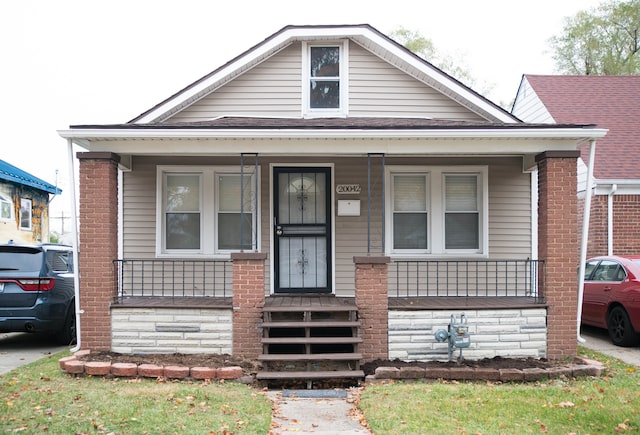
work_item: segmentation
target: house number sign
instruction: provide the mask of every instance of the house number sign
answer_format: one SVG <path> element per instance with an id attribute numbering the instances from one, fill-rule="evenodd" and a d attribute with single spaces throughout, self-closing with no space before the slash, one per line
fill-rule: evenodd
<path id="1" fill-rule="evenodd" d="M 339 194 L 357 194 L 361 193 L 361 186 L 358 184 L 340 184 L 336 186 L 336 192 Z"/>

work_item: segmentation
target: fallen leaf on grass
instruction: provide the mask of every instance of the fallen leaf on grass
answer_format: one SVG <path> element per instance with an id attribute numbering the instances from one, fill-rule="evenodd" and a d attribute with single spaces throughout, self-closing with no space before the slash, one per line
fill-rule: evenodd
<path id="1" fill-rule="evenodd" d="M 623 422 L 618 424 L 614 430 L 615 433 L 618 433 L 630 431 L 634 430 L 634 427 L 629 425 L 628 423 L 631 422 L 627 419 Z"/>

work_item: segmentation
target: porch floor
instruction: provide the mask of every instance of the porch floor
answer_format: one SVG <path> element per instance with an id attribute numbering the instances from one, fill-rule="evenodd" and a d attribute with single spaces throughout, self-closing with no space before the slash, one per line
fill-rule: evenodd
<path id="1" fill-rule="evenodd" d="M 299 311 L 302 309 L 313 311 L 322 310 L 339 310 L 342 308 L 346 310 L 354 310 L 356 305 L 354 297 L 336 297 L 333 295 L 317 295 L 302 294 L 298 295 L 273 295 L 265 299 L 265 308 L 276 308 L 280 311 L 288 311 L 286 310 Z"/>
<path id="2" fill-rule="evenodd" d="M 527 297 L 389 297 L 389 310 L 419 310 L 428 309 L 439 310 L 462 309 L 510 309 L 547 307 L 547 304 L 535 298 Z M 232 297 L 127 297 L 115 301 L 113 305 L 134 308 L 171 307 L 194 308 L 232 308 Z M 339 308 L 348 309 L 355 306 L 355 297 L 336 297 L 332 295 L 314 295 L 302 294 L 300 295 L 273 295 L 265 298 L 265 307 L 278 307 L 279 311 L 307 309 L 312 310 L 334 309 Z"/>
<path id="3" fill-rule="evenodd" d="M 529 297 L 391 297 L 389 300 L 389 310 L 421 310 L 425 309 L 434 310 L 471 309 L 510 309 L 533 308 L 542 308 L 547 307 L 547 304 L 535 298 Z"/>
<path id="4" fill-rule="evenodd" d="M 176 307 L 183 308 L 232 308 L 232 297 L 125 297 L 115 301 L 111 306 L 116 306 L 132 308 Z"/>

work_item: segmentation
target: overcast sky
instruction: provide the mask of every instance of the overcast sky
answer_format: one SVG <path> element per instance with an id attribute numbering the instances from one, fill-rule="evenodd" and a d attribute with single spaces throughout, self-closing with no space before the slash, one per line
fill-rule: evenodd
<path id="1" fill-rule="evenodd" d="M 439 0 L 397 0 L 377 2 L 356 0 L 325 1 L 276 0 L 170 0 L 7 0 L 0 2 L 0 45 L 1 49 L 0 86 L 0 121 L 3 127 L 0 148 L 0 158 L 53 184 L 58 180 L 58 185 L 67 192 L 52 202 L 52 216 L 70 213 L 68 186 L 67 144 L 55 131 L 77 124 L 124 123 L 288 25 L 333 24 L 369 24 L 386 34 L 401 26 L 419 32 L 433 42 L 437 50 L 464 60 L 464 66 L 478 82 L 492 86 L 493 90 L 487 97 L 497 103 L 508 103 L 513 99 L 523 74 L 556 74 L 547 39 L 562 32 L 563 18 L 600 5 L 602 0 L 459 0 L 455 2 Z"/>

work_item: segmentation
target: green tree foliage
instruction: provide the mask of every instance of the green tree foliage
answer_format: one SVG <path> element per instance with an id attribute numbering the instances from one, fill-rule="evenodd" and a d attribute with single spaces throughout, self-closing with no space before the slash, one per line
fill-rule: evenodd
<path id="1" fill-rule="evenodd" d="M 391 32 L 389 36 L 409 50 L 471 88 L 476 88 L 478 84 L 471 74 L 470 70 L 465 64 L 461 56 L 453 56 L 439 52 L 435 47 L 432 41 L 424 36 L 419 31 L 410 30 L 401 26 Z M 476 91 L 487 95 L 491 90 L 492 86 L 485 83 L 481 85 L 482 89 Z"/>
<path id="2" fill-rule="evenodd" d="M 590 75 L 627 75 L 640 74 L 640 0 L 614 1 L 603 4 L 589 11 L 581 11 L 574 16 L 565 18 L 565 22 L 562 34 L 552 37 L 549 42 L 553 51 L 553 56 L 558 72 L 565 74 Z"/>

